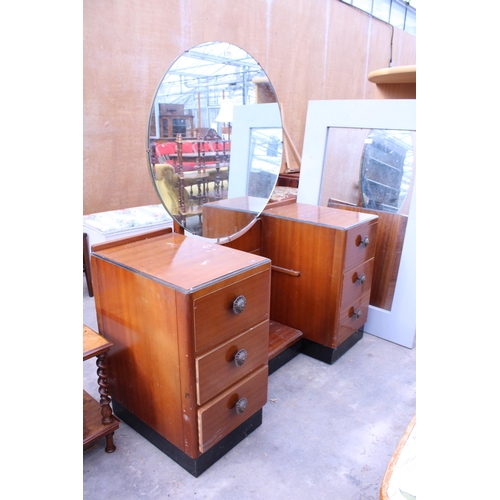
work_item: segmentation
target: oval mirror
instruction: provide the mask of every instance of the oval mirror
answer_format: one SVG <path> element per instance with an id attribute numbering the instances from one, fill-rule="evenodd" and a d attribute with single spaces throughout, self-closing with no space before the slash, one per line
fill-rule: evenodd
<path id="1" fill-rule="evenodd" d="M 281 115 L 274 90 L 261 66 L 244 50 L 230 43 L 214 42 L 196 46 L 181 55 L 167 71 L 158 88 L 153 101 L 148 127 L 148 148 L 149 164 L 155 187 L 164 206 L 175 221 L 186 232 L 222 243 L 234 239 L 249 229 L 267 204 L 275 186 L 281 168 L 283 139 Z"/>

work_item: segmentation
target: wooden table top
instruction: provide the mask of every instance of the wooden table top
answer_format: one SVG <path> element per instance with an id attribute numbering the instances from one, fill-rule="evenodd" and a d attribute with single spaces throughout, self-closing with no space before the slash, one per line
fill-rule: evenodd
<path id="1" fill-rule="evenodd" d="M 346 230 L 359 224 L 363 224 L 367 221 L 378 219 L 378 216 L 371 214 L 359 212 L 354 212 L 326 207 L 300 203 L 291 203 L 291 204 L 274 207 L 270 204 L 262 214 L 270 217 L 278 217 L 293 220 L 297 220 L 306 223 L 317 225 L 323 225 L 342 230 Z"/>
<path id="2" fill-rule="evenodd" d="M 93 330 L 85 325 L 83 325 L 83 361 L 106 352 L 111 348 L 113 344 Z"/>
<path id="3" fill-rule="evenodd" d="M 170 233 L 152 237 L 128 243 L 116 241 L 116 245 L 111 245 L 107 248 L 94 247 L 94 256 L 128 269 L 140 274 L 152 277 L 185 293 L 190 293 L 232 275 L 260 266 L 264 263 L 270 263 L 269 259 L 256 255 L 222 246 L 197 237 L 186 236 L 174 233 Z"/>

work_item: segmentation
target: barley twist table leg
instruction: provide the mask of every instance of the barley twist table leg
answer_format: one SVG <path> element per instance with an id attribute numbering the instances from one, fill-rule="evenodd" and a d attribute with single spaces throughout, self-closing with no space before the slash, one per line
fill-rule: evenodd
<path id="1" fill-rule="evenodd" d="M 108 389 L 109 385 L 107 379 L 107 357 L 105 352 L 97 357 L 96 363 L 98 368 L 97 370 L 100 400 L 102 420 L 102 424 L 108 424 L 112 422 L 112 411 L 110 406 L 111 400 Z"/>

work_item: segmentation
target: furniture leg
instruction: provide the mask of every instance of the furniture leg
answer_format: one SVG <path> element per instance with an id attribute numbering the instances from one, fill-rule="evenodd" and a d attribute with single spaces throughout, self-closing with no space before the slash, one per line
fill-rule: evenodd
<path id="1" fill-rule="evenodd" d="M 111 403 L 111 399 L 109 395 L 109 386 L 107 378 L 107 357 L 106 352 L 97 356 L 96 364 L 98 368 L 97 370 L 100 400 L 101 409 L 102 423 L 106 425 L 112 422 L 112 412 L 110 404 Z"/>
<path id="2" fill-rule="evenodd" d="M 83 260 L 84 268 L 89 296 L 93 298 L 93 289 L 91 273 L 90 256 L 87 233 L 83 233 Z"/>

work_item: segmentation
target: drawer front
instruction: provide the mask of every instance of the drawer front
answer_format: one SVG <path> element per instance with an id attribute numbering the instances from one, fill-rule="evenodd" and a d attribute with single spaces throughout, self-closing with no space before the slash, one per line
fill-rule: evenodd
<path id="1" fill-rule="evenodd" d="M 269 345 L 269 322 L 267 320 L 202 356 L 196 359 L 197 393 L 197 401 L 200 406 L 222 391 L 250 373 L 260 366 L 267 365 Z"/>
<path id="2" fill-rule="evenodd" d="M 194 316 L 195 350 L 199 351 L 215 344 L 219 344 L 261 322 L 269 319 L 270 289 L 270 274 L 268 267 L 264 271 L 226 286 L 222 283 L 217 290 L 193 300 Z M 233 309 L 234 302 L 239 297 L 245 297 L 246 304 L 242 312 L 236 314 Z"/>
<path id="3" fill-rule="evenodd" d="M 370 293 L 366 293 L 366 294 L 358 298 L 350 305 L 341 310 L 339 320 L 339 326 L 336 343 L 333 347 L 337 347 L 353 333 L 366 323 L 368 312 Z M 359 317 L 355 314 L 359 312 Z"/>
<path id="4" fill-rule="evenodd" d="M 362 263 L 344 274 L 342 292 L 341 309 L 343 309 L 361 296 L 370 292 L 372 283 L 374 258 Z"/>
<path id="5" fill-rule="evenodd" d="M 199 409 L 198 416 L 199 450 L 205 452 L 265 405 L 267 401 L 268 373 L 268 367 L 264 366 L 224 392 Z M 244 399 L 247 401 L 246 409 L 241 413 L 237 412 L 238 403 Z"/>
<path id="6" fill-rule="evenodd" d="M 352 228 L 347 231 L 346 246 L 345 254 L 344 271 L 348 271 L 359 264 L 374 257 L 375 251 L 375 243 L 378 224 L 377 219 Z M 366 245 L 363 243 L 367 237 L 368 244 Z"/>

